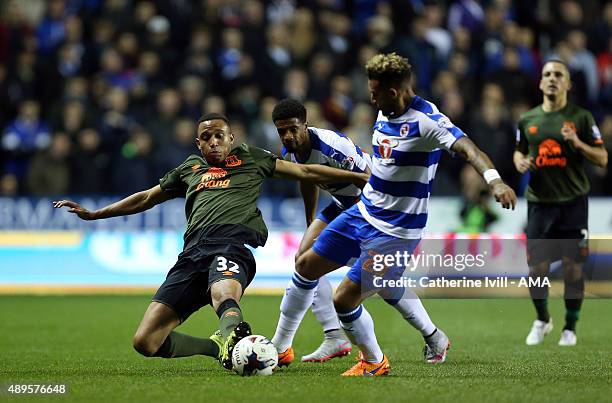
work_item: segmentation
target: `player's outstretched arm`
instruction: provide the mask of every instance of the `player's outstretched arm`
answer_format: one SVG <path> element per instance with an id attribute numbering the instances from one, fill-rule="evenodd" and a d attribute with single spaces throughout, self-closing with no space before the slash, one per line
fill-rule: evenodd
<path id="1" fill-rule="evenodd" d="M 369 178 L 369 175 L 365 173 L 359 173 L 346 170 L 338 169 L 320 165 L 308 164 L 297 164 L 279 159 L 276 162 L 274 177 L 279 178 L 297 179 L 298 180 L 313 183 L 351 183 L 363 189 Z"/>
<path id="2" fill-rule="evenodd" d="M 120 216 L 134 214 L 147 210 L 163 202 L 172 198 L 171 194 L 162 190 L 160 184 L 150 189 L 133 194 L 119 201 L 94 211 L 90 211 L 84 208 L 77 203 L 72 201 L 66 200 L 56 201 L 52 203 L 55 208 L 60 208 L 65 206 L 69 208 L 68 212 L 76 214 L 80 218 L 84 220 L 94 220 Z"/>
<path id="3" fill-rule="evenodd" d="M 296 179 L 302 181 L 313 183 L 351 183 L 362 188 L 368 183 L 369 175 L 364 173 L 355 172 L 318 165 L 310 164 L 304 165 L 278 159 L 276 161 L 276 168 L 274 174 L 274 178 L 281 178 Z"/>
<path id="4" fill-rule="evenodd" d="M 503 208 L 510 208 L 514 209 L 517 201 L 516 193 L 506 184 L 502 180 L 488 156 L 483 152 L 467 137 L 462 137 L 455 142 L 450 149 L 460 155 L 475 168 L 480 175 L 486 180 L 495 199 L 501 204 Z"/>

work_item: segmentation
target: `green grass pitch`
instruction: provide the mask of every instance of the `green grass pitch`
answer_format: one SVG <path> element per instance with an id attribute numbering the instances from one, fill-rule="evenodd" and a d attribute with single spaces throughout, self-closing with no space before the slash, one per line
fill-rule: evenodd
<path id="1" fill-rule="evenodd" d="M 579 344 L 573 348 L 557 346 L 564 313 L 562 299 L 552 299 L 549 303 L 556 327 L 541 346 L 528 347 L 523 344 L 533 317 L 531 301 L 514 299 L 486 300 L 424 300 L 425 304 L 435 322 L 448 333 L 453 343 L 446 364 L 431 367 L 421 361 L 422 339 L 394 310 L 378 299 L 369 300 L 366 305 L 374 318 L 379 342 L 390 359 L 392 371 L 388 377 L 346 379 L 338 375 L 355 362 L 355 354 L 323 364 L 295 364 L 269 377 L 241 378 L 222 369 L 216 362 L 206 357 L 194 357 L 171 360 L 141 357 L 131 348 L 131 337 L 149 301 L 148 296 L 1 296 L 0 301 L 0 401 L 18 401 L 41 400 L 99 402 L 123 401 L 136 402 L 196 401 L 217 402 L 244 401 L 326 401 L 471 402 L 475 401 L 504 402 L 526 401 L 541 402 L 595 402 L 612 401 L 612 300 L 586 300 L 578 329 Z M 271 337 L 277 321 L 280 297 L 250 296 L 243 300 L 244 313 L 256 332 Z M 69 385 L 65 396 L 17 396 L 6 393 L 8 384 L 61 383 Z M 298 357 L 318 347 L 322 334 L 310 312 L 299 330 L 294 345 Z M 186 333 L 207 337 L 214 329 L 218 320 L 210 308 L 204 308 L 179 329 Z"/>

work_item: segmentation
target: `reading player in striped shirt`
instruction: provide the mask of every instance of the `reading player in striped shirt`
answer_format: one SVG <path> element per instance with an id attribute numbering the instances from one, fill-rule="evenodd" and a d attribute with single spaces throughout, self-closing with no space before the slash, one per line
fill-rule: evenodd
<path id="1" fill-rule="evenodd" d="M 370 174 L 369 157 L 347 137 L 337 132 L 308 126 L 306 108 L 301 102 L 291 99 L 284 99 L 277 104 L 272 113 L 272 119 L 277 129 L 282 145 L 281 155 L 284 160 L 299 164 L 317 164 L 362 173 Z M 300 191 L 304 201 L 307 229 L 301 241 L 296 258 L 312 247 L 316 239 L 325 227 L 341 213 L 358 202 L 362 189 L 350 183 L 340 183 L 317 185 L 306 182 L 300 182 Z M 324 341 L 315 352 L 302 357 L 302 362 L 323 362 L 333 358 L 349 354 L 352 349 L 351 344 L 342 330 L 333 303 L 332 287 L 328 279 L 324 276 L 319 279 L 314 296 L 311 309 L 324 331 Z M 294 322 L 285 320 L 283 312 L 292 308 L 281 303 L 281 312 L 275 336 L 271 341 L 281 350 L 280 365 L 288 365 L 295 359 L 291 343 L 284 334 L 292 334 Z M 316 214 L 319 193 L 319 189 L 325 190 L 332 196 L 332 200 L 320 213 Z"/>
<path id="2" fill-rule="evenodd" d="M 517 199 L 514 191 L 502 181 L 490 160 L 471 140 L 431 103 L 414 94 L 410 86 L 411 68 L 408 60 L 393 53 L 375 55 L 366 65 L 371 101 L 379 110 L 372 138 L 373 150 L 371 175 L 358 203 L 341 214 L 324 229 L 312 247 L 297 259 L 293 282 L 286 292 L 283 303 L 292 307 L 289 319 L 299 324 L 312 301 L 315 288 L 320 277 L 344 265 L 352 258 L 357 258 L 334 296 L 334 304 L 343 328 L 350 339 L 360 350 L 359 362 L 341 375 L 348 376 L 377 376 L 389 374 L 389 360 L 382 352 L 377 342 L 372 318 L 363 306 L 361 301 L 377 292 L 386 299 L 398 298 L 390 289 L 377 288 L 373 283 L 372 260 L 375 255 L 412 254 L 420 240 L 427 220 L 427 205 L 433 179 L 442 150 L 457 153 L 473 166 L 486 181 L 493 196 L 505 208 L 514 208 Z M 425 339 L 425 359 L 432 363 L 444 361 L 449 344 L 448 338 L 430 322 L 426 310 L 413 310 L 411 320 L 422 321 Z M 394 274 L 395 270 L 387 270 L 386 274 Z"/>

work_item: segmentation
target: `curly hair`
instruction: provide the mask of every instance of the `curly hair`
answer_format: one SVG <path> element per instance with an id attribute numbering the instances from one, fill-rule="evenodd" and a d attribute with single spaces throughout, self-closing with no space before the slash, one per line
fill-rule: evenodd
<path id="1" fill-rule="evenodd" d="M 366 64 L 365 68 L 369 79 L 377 80 L 385 84 L 397 85 L 403 82 L 409 82 L 412 74 L 411 66 L 407 59 L 395 53 L 387 54 L 378 54 L 371 58 Z"/>
<path id="2" fill-rule="evenodd" d="M 274 108 L 272 114 L 272 118 L 273 122 L 281 120 L 296 118 L 301 122 L 306 122 L 307 112 L 305 106 L 300 102 L 296 100 L 292 99 L 282 99 Z"/>

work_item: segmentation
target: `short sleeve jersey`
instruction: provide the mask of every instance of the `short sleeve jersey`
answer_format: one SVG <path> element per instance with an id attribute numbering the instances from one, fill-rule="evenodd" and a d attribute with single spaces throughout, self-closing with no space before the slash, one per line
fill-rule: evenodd
<path id="1" fill-rule="evenodd" d="M 184 237 L 186 241 L 197 230 L 204 228 L 212 228 L 216 230 L 206 237 L 225 239 L 238 233 L 246 239 L 239 239 L 235 241 L 256 246 L 263 246 L 267 238 L 267 229 L 257 205 L 261 185 L 264 179 L 274 174 L 277 156 L 263 149 L 242 144 L 233 148 L 223 163 L 217 166 L 209 165 L 203 157 L 191 154 L 182 164 L 168 172 L 160 181 L 161 188 L 175 197 L 186 197 L 185 212 L 187 220 L 187 227 Z M 247 231 L 233 231 L 237 226 Z"/>
<path id="2" fill-rule="evenodd" d="M 590 112 L 573 104 L 569 103 L 564 108 L 553 112 L 545 112 L 540 105 L 522 115 L 517 128 L 517 150 L 524 154 L 532 157 L 536 168 L 530 171 L 529 185 L 525 194 L 526 199 L 531 202 L 554 203 L 560 203 L 570 201 L 589 192 L 590 186 L 584 167 L 584 156 L 562 137 L 561 130 L 566 126 L 575 130 L 580 140 L 591 146 L 599 146 L 604 144 L 600 132 Z"/>
<path id="3" fill-rule="evenodd" d="M 366 154 L 348 138 L 340 133 L 329 130 L 312 127 L 308 127 L 308 131 L 311 147 L 310 153 L 306 160 L 300 160 L 296 154 L 288 152 L 285 147 L 282 148 L 281 155 L 284 160 L 300 164 L 314 164 L 325 165 L 340 169 L 348 170 L 361 173 L 365 171 L 369 167 L 370 161 L 369 156 Z M 332 183 L 330 184 L 319 184 L 318 187 L 329 192 L 337 205 L 344 209 L 351 207 L 358 199 L 361 194 L 361 189 L 350 183 Z"/>

